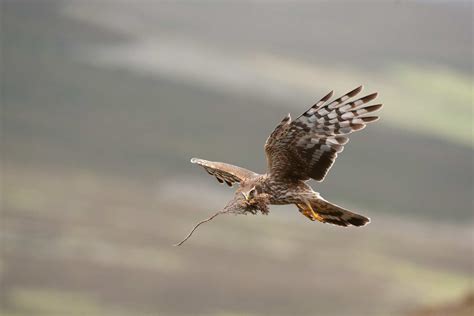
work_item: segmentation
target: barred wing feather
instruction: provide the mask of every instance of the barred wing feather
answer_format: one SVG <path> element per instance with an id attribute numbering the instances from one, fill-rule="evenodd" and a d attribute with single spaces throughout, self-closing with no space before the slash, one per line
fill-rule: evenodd
<path id="1" fill-rule="evenodd" d="M 250 178 L 257 176 L 257 174 L 249 170 L 240 167 L 225 163 L 208 161 L 203 159 L 196 158 L 192 158 L 191 163 L 197 164 L 202 166 L 210 175 L 215 176 L 217 180 L 221 183 L 225 183 L 229 186 L 231 186 L 235 183 L 239 183 L 244 180 Z"/>
<path id="2" fill-rule="evenodd" d="M 307 180 L 311 178 L 319 181 L 323 180 L 339 153 L 343 151 L 344 145 L 349 141 L 347 135 L 355 131 L 363 129 L 367 124 L 377 120 L 378 116 L 363 116 L 381 109 L 382 103 L 368 106 L 364 105 L 376 98 L 377 93 L 373 93 L 353 101 L 349 101 L 362 90 L 362 85 L 331 102 L 327 102 L 332 97 L 332 91 L 324 97 L 299 117 L 292 122 L 289 115 L 282 120 L 269 137 L 265 145 L 269 174 L 276 178 L 288 180 Z"/>

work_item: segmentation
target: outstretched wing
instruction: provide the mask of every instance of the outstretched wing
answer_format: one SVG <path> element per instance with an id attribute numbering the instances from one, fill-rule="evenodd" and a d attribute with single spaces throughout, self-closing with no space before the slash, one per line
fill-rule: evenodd
<path id="1" fill-rule="evenodd" d="M 206 171 L 211 175 L 215 176 L 220 183 L 225 183 L 229 186 L 232 186 L 235 182 L 239 183 L 244 180 L 250 178 L 257 176 L 258 174 L 244 168 L 225 163 L 209 161 L 197 158 L 192 158 L 190 162 L 203 166 Z"/>
<path id="2" fill-rule="evenodd" d="M 271 176 L 282 179 L 290 179 L 307 180 L 312 178 L 318 181 L 322 181 L 335 160 L 338 153 L 342 152 L 344 146 L 349 140 L 346 135 L 364 128 L 366 124 L 377 120 L 378 116 L 362 116 L 368 113 L 374 112 L 381 108 L 382 104 L 367 106 L 362 106 L 377 97 L 377 92 L 353 101 L 348 101 L 362 90 L 362 85 L 337 99 L 327 104 L 332 95 L 332 91 L 324 97 L 294 121 L 292 121 L 289 115 L 282 120 L 267 140 L 265 147 L 269 172 Z"/>

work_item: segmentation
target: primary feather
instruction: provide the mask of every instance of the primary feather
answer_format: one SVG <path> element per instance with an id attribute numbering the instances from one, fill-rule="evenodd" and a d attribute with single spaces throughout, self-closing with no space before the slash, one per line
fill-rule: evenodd
<path id="1" fill-rule="evenodd" d="M 346 135 L 355 131 L 363 129 L 367 124 L 375 121 L 379 118 L 375 116 L 362 116 L 378 110 L 383 106 L 379 104 L 368 106 L 362 106 L 376 98 L 377 93 L 373 93 L 354 101 L 348 102 L 351 98 L 355 96 L 362 90 L 362 85 L 331 102 L 326 103 L 332 95 L 332 91 L 295 120 L 291 122 L 287 117 L 277 126 L 266 142 L 265 149 L 267 157 L 269 174 L 282 179 L 287 178 L 293 180 L 307 180 L 312 178 L 318 181 L 322 181 L 335 160 L 338 153 L 342 152 L 345 144 L 350 140 Z"/>

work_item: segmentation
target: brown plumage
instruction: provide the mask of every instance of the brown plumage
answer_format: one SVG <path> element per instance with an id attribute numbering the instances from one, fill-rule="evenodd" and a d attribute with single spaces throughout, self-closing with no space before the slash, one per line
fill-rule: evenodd
<path id="1" fill-rule="evenodd" d="M 306 183 L 310 178 L 321 182 L 333 164 L 338 154 L 343 151 L 345 145 L 349 140 L 347 135 L 355 131 L 363 129 L 367 124 L 376 121 L 378 116 L 364 116 L 381 108 L 381 104 L 366 106 L 366 104 L 376 98 L 377 92 L 351 101 L 362 90 L 362 85 L 330 103 L 332 91 L 292 122 L 290 114 L 284 118 L 267 139 L 265 146 L 268 169 L 266 174 L 258 174 L 246 169 L 229 164 L 193 158 L 191 162 L 203 166 L 208 173 L 216 177 L 219 182 L 227 184 L 231 186 L 235 183 L 239 183 L 239 187 L 236 191 L 236 195 L 226 209 L 242 213 L 249 212 L 254 214 L 259 210 L 264 214 L 268 213 L 268 205 L 295 204 L 301 213 L 311 220 L 343 226 L 362 226 L 370 222 L 368 218 L 340 207 L 325 200 Z"/>

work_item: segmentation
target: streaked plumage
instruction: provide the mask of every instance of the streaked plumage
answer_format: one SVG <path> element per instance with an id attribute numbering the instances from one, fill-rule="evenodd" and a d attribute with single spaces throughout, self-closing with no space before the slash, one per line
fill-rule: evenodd
<path id="1" fill-rule="evenodd" d="M 379 117 L 366 115 L 380 109 L 382 104 L 365 105 L 377 97 L 377 92 L 351 101 L 362 90 L 361 86 L 329 103 L 332 91 L 292 122 L 289 114 L 282 120 L 268 138 L 265 144 L 265 150 L 268 168 L 266 174 L 258 174 L 246 169 L 229 164 L 194 158 L 190 161 L 203 166 L 208 173 L 216 177 L 218 181 L 231 186 L 235 183 L 239 183 L 235 199 L 242 195 L 249 201 L 266 201 L 270 204 L 282 205 L 287 204 L 295 204 L 301 213 L 310 219 L 342 226 L 362 226 L 371 221 L 364 216 L 351 212 L 325 200 L 306 183 L 310 178 L 321 182 L 333 164 L 338 154 L 343 151 L 345 145 L 349 140 L 347 135 L 355 131 L 363 129 L 367 124 L 376 121 Z"/>

